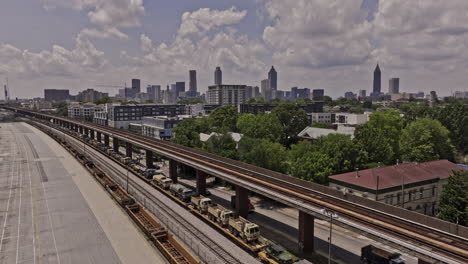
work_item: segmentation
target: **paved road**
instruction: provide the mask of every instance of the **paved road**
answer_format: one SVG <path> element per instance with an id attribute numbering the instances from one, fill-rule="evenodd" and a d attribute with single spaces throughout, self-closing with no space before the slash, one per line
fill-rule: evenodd
<path id="1" fill-rule="evenodd" d="M 113 245 L 104 231 L 89 204 L 89 196 L 86 200 L 73 177 L 77 176 L 70 173 L 63 164 L 64 160 L 71 163 L 69 159 L 56 155 L 56 151 L 50 148 L 61 148 L 55 143 L 43 139 L 44 135 L 40 136 L 40 132 L 22 123 L 0 123 L 0 263 L 129 263 L 133 262 L 128 258 L 124 258 L 115 251 Z M 166 263 L 163 258 L 155 258 L 150 261 L 161 260 L 153 263 Z M 83 173 L 78 176 L 91 178 L 89 174 Z M 147 243 L 140 233 L 141 243 Z M 134 234 L 138 234 L 136 228 L 132 227 Z M 127 219 L 127 225 L 132 226 L 131 222 Z M 118 232 L 119 228 L 115 226 L 114 231 Z M 115 210 L 120 210 L 114 203 Z"/>

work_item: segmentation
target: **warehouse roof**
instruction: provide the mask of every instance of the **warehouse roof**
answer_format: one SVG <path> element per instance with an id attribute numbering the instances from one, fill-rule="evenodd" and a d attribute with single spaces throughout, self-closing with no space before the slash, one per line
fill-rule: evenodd
<path id="1" fill-rule="evenodd" d="M 428 180 L 449 178 L 453 170 L 458 170 L 463 168 L 447 160 L 438 160 L 422 163 L 406 163 L 395 165 L 352 172 L 335 175 L 328 177 L 334 182 L 341 182 L 374 190 L 389 188 L 402 185 L 402 183 L 407 184 L 420 182 Z"/>

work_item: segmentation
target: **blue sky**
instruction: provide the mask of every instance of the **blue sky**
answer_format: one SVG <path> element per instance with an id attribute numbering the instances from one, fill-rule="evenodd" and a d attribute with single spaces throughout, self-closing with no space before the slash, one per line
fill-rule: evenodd
<path id="1" fill-rule="evenodd" d="M 188 70 L 197 69 L 200 90 L 204 91 L 212 82 L 214 67 L 222 66 L 225 82 L 253 85 L 259 85 L 272 64 L 278 70 L 280 89 L 287 90 L 294 86 L 326 89 L 327 94 L 337 97 L 348 91 L 356 92 L 360 89 L 370 89 L 373 68 L 378 61 L 383 71 L 383 90 L 386 91 L 389 77 L 401 77 L 401 90 L 408 92 L 435 90 L 447 96 L 451 91 L 467 89 L 468 18 L 463 11 L 468 9 L 468 1 L 460 0 L 434 2 L 428 1 L 384 0 L 340 0 L 333 1 L 319 0 L 180 0 L 176 1 L 118 0 L 3 0 L 0 12 L 0 74 L 9 76 L 13 94 L 21 97 L 42 95 L 43 88 L 67 88 L 75 93 L 81 89 L 92 88 L 97 84 L 122 84 L 134 77 L 141 78 L 143 84 L 165 84 L 188 80 Z"/>

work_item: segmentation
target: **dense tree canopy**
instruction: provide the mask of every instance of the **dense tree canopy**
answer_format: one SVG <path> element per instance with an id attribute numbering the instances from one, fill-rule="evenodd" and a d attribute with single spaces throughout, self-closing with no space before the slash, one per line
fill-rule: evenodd
<path id="1" fill-rule="evenodd" d="M 282 103 L 276 107 L 272 110 L 272 114 L 277 116 L 282 128 L 282 133 L 280 141 L 283 145 L 288 147 L 298 141 L 298 133 L 302 131 L 308 124 L 307 117 L 305 111 L 293 103 Z"/>
<path id="2" fill-rule="evenodd" d="M 99 104 L 103 104 L 112 103 L 112 99 L 110 97 L 106 96 L 105 96 L 101 98 L 100 99 L 95 101 L 95 103 L 99 105 Z"/>
<path id="3" fill-rule="evenodd" d="M 209 125 L 207 119 L 190 118 L 189 119 L 185 119 L 180 122 L 173 130 L 175 134 L 173 141 L 175 143 L 194 148 L 201 148 L 202 144 L 199 133 L 204 133 L 209 131 Z"/>
<path id="4" fill-rule="evenodd" d="M 233 159 L 237 159 L 237 154 L 236 143 L 228 133 L 224 133 L 226 134 L 215 135 L 211 136 L 209 140 L 206 141 L 203 145 L 203 149 L 211 153 L 224 157 Z"/>
<path id="5" fill-rule="evenodd" d="M 448 105 L 439 107 L 439 111 L 437 111 L 435 118 L 438 120 L 450 131 L 449 135 L 453 143 L 461 153 L 468 154 L 468 104 L 457 103 L 453 103 Z"/>
<path id="6" fill-rule="evenodd" d="M 439 121 L 425 118 L 421 118 L 408 125 L 402 132 L 400 143 L 402 158 L 405 161 L 410 161 L 423 162 L 440 159 L 446 159 L 453 160 L 454 156 L 455 150 L 448 136 L 449 132 Z"/>
<path id="7" fill-rule="evenodd" d="M 239 156 L 241 161 L 254 165 L 268 169 L 284 173 L 288 170 L 287 165 L 287 153 L 286 149 L 282 145 L 278 143 L 274 143 L 265 139 L 256 139 L 245 137 L 243 137 L 239 143 Z"/>
<path id="8" fill-rule="evenodd" d="M 386 164 L 394 164 L 400 155 L 400 146 L 399 144 L 401 132 L 404 126 L 404 122 L 400 115 L 399 111 L 395 110 L 388 110 L 390 111 L 375 112 L 370 115 L 370 120 L 366 123 L 358 127 L 355 132 L 355 141 L 362 146 L 367 153 L 371 162 L 382 162 Z"/>
<path id="9" fill-rule="evenodd" d="M 52 107 L 56 109 L 56 113 L 59 115 L 66 116 L 68 116 L 68 106 L 66 102 L 54 102 L 52 105 Z"/>
<path id="10" fill-rule="evenodd" d="M 276 116 L 271 114 L 261 114 L 257 115 L 251 114 L 243 114 L 239 116 L 237 123 L 237 127 L 240 133 L 241 133 L 245 136 L 253 138 L 264 138 L 269 140 L 273 142 L 278 142 L 281 136 L 282 128 L 280 122 Z"/>
<path id="11" fill-rule="evenodd" d="M 215 109 L 208 117 L 209 122 L 212 129 L 218 132 L 234 132 L 238 131 L 236 126 L 237 124 L 238 112 L 236 107 L 229 105 L 225 105 Z"/>
<path id="12" fill-rule="evenodd" d="M 468 226 L 468 171 L 464 170 L 460 170 L 452 172 L 454 173 L 449 177 L 448 182 L 444 187 L 442 193 L 440 197 L 440 201 L 439 212 L 437 216 L 442 219 L 450 222 L 457 223 L 457 219 L 460 225 Z"/>

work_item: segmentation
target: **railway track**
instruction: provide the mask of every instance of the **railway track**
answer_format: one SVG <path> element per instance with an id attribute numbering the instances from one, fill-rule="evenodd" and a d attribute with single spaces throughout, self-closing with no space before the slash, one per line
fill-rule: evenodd
<path id="1" fill-rule="evenodd" d="M 291 181 L 291 177 L 284 179 L 284 175 L 221 157 L 208 153 L 167 142 L 153 139 L 132 133 L 116 129 L 94 125 L 95 124 L 86 124 L 87 126 L 95 129 L 104 130 L 108 133 L 114 134 L 132 139 L 140 144 L 150 146 L 168 151 L 175 154 L 181 155 L 193 161 L 201 162 L 228 173 L 233 173 L 242 178 L 247 179 L 274 191 L 291 197 L 298 198 L 305 202 L 317 207 L 325 207 L 337 212 L 343 217 L 359 223 L 369 225 L 373 228 L 392 236 L 407 240 L 412 240 L 415 246 L 427 248 L 436 253 L 442 254 L 460 263 L 468 263 L 468 244 L 467 239 L 444 232 L 419 224 L 417 228 L 413 225 L 418 223 L 416 223 L 368 208 L 360 206 L 324 193 L 321 193 Z"/>
<path id="2" fill-rule="evenodd" d="M 219 245 L 206 235 L 198 230 L 194 225 L 182 218 L 173 210 L 168 206 L 156 199 L 152 194 L 129 176 L 128 180 L 129 184 L 129 193 L 133 192 L 139 194 L 136 197 L 142 196 L 146 199 L 146 203 L 151 202 L 153 206 L 158 208 L 153 213 L 158 215 L 162 214 L 176 222 L 179 227 L 183 228 L 185 234 L 189 234 L 198 240 L 200 244 L 205 247 L 216 256 L 216 260 L 212 259 L 205 259 L 206 263 L 226 263 L 241 264 L 243 263 L 234 256 Z M 113 175 L 119 178 L 118 182 L 125 183 L 126 179 L 126 175 L 114 166 L 109 164 L 106 160 L 96 153 L 89 151 L 87 155 L 91 156 L 93 160 L 97 161 L 100 167 L 109 173 L 109 175 Z M 76 143 L 70 143 L 79 148 L 82 145 L 75 142 Z"/>
<path id="3" fill-rule="evenodd" d="M 206 166 L 250 182 L 291 198 L 316 207 L 326 207 L 340 214 L 340 216 L 348 219 L 354 222 L 364 224 L 378 231 L 409 241 L 416 246 L 442 255 L 456 261 L 450 263 L 468 263 L 468 240 L 464 237 L 460 237 L 425 225 L 357 204 L 311 188 L 310 184 L 288 176 L 239 162 L 216 156 L 212 154 L 134 134 L 120 130 L 84 122 L 83 125 L 95 130 L 119 137 L 123 139 L 128 139 L 140 145 L 155 148 Z M 59 117 L 60 119 L 68 121 L 67 119 Z M 54 115 L 49 117 L 56 118 Z"/>

